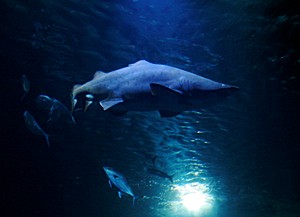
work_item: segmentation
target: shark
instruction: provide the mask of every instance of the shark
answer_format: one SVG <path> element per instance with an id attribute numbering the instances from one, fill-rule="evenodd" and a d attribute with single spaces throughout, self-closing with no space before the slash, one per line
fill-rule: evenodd
<path id="1" fill-rule="evenodd" d="M 109 111 L 116 115 L 122 115 L 130 111 L 159 111 L 161 117 L 172 117 L 177 115 L 184 111 L 191 110 L 199 108 L 203 108 L 218 101 L 239 88 L 235 86 L 217 82 L 185 70 L 170 66 L 161 64 L 157 64 L 151 63 L 145 60 L 141 60 L 122 68 L 106 73 L 98 70 L 94 75 L 93 79 L 83 84 L 74 85 L 71 95 L 72 112 L 77 104 L 77 94 L 86 93 L 86 105 L 84 110 L 93 102 L 97 100 L 104 111 Z"/>
<path id="2" fill-rule="evenodd" d="M 123 195 L 127 195 L 132 197 L 133 198 L 133 202 L 132 205 L 134 206 L 136 199 L 140 198 L 139 197 L 133 193 L 133 191 L 129 185 L 125 176 L 113 168 L 111 167 L 104 166 L 103 168 L 109 180 L 109 184 L 112 189 L 113 184 L 118 190 L 118 194 L 120 199 L 122 196 Z"/>

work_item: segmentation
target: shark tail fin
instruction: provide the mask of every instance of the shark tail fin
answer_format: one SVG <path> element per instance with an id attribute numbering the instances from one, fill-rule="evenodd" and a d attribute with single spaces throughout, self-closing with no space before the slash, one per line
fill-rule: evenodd
<path id="1" fill-rule="evenodd" d="M 79 88 L 83 85 L 79 84 L 75 84 L 77 85 L 74 85 L 70 96 L 71 100 L 71 114 L 72 114 L 76 105 L 77 101 L 77 99 L 75 99 L 76 95 L 80 92 L 80 89 Z"/>
<path id="2" fill-rule="evenodd" d="M 141 197 L 136 195 L 134 197 L 133 195 L 133 199 L 132 206 L 134 207 L 136 200 L 140 199 Z"/>

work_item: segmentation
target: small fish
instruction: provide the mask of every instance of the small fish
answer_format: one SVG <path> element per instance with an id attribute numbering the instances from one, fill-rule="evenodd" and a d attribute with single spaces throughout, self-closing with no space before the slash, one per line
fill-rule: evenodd
<path id="1" fill-rule="evenodd" d="M 25 93 L 22 97 L 21 99 L 24 100 L 22 99 L 26 96 L 30 89 L 30 82 L 26 75 L 24 73 L 21 78 L 22 84 L 23 90 L 24 88 Z"/>
<path id="2" fill-rule="evenodd" d="M 48 145 L 48 147 L 50 147 L 49 138 L 48 134 L 44 132 L 44 131 L 39 125 L 32 115 L 27 111 L 24 112 L 24 117 L 27 128 L 33 133 L 37 135 L 39 135 L 44 136 Z"/>
<path id="3" fill-rule="evenodd" d="M 171 175 L 171 176 L 164 172 L 160 170 L 153 168 L 148 168 L 147 171 L 152 174 L 160 177 L 169 179 L 173 184 L 173 176 L 175 175 Z"/>
<path id="4" fill-rule="evenodd" d="M 74 124 L 76 123 L 74 118 L 69 109 L 63 104 L 58 100 L 54 98 L 52 98 L 46 95 L 39 95 L 36 100 L 37 103 L 44 108 L 49 110 L 49 118 L 47 122 L 52 122 L 58 120 L 60 116 L 65 114 L 65 115 L 69 116 L 72 121 Z"/>
<path id="5" fill-rule="evenodd" d="M 109 167 L 103 167 L 104 170 L 107 176 L 108 176 L 109 182 L 110 187 L 112 187 L 112 183 L 115 187 L 117 187 L 119 191 L 118 192 L 119 198 L 121 198 L 122 194 L 130 196 L 133 198 L 133 205 L 132 203 L 133 207 L 135 203 L 135 200 L 139 197 L 134 194 L 125 177 L 120 173 L 113 168 Z"/>

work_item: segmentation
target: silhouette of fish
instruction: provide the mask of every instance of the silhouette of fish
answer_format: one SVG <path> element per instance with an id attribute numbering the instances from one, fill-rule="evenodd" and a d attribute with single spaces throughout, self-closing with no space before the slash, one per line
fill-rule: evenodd
<path id="1" fill-rule="evenodd" d="M 36 102 L 42 107 L 49 110 L 49 115 L 48 122 L 53 122 L 58 120 L 60 116 L 64 115 L 69 116 L 72 121 L 74 124 L 76 123 L 74 118 L 70 110 L 63 104 L 58 100 L 54 98 L 52 98 L 46 95 L 40 95 L 36 98 Z"/>
<path id="2" fill-rule="evenodd" d="M 133 198 L 133 202 L 132 205 L 136 204 L 135 203 L 135 201 L 138 197 L 133 192 L 127 181 L 127 180 L 121 173 L 117 171 L 113 168 L 109 167 L 103 167 L 104 170 L 109 180 L 109 184 L 111 188 L 113 185 L 118 188 L 118 194 L 120 199 L 122 195 L 122 194 L 130 196 Z"/>

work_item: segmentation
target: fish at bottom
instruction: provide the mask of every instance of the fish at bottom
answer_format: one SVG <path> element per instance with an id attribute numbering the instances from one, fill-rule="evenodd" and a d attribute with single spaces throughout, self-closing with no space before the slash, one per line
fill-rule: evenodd
<path id="1" fill-rule="evenodd" d="M 112 185 L 114 185 L 118 190 L 118 194 L 120 199 L 122 196 L 123 195 L 127 195 L 132 197 L 133 198 L 133 202 L 132 205 L 134 206 L 136 199 L 140 198 L 138 197 L 140 196 L 135 195 L 132 190 L 127 181 L 127 180 L 124 175 L 114 169 L 115 168 L 109 167 L 103 167 L 104 170 L 109 180 L 109 184 L 112 189 Z"/>

